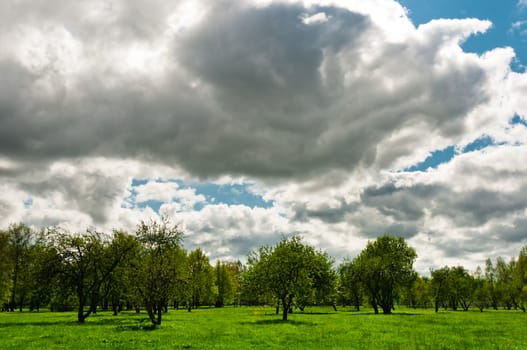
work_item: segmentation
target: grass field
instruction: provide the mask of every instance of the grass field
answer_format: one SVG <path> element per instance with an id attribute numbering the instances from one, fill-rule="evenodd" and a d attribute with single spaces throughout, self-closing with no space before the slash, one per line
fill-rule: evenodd
<path id="1" fill-rule="evenodd" d="M 270 349 L 274 348 L 287 349 L 527 349 L 527 314 L 518 311 L 442 312 L 436 314 L 431 310 L 398 309 L 393 315 L 374 315 L 367 309 L 362 312 L 339 311 L 334 313 L 330 308 L 312 308 L 303 313 L 292 314 L 289 321 L 282 322 L 272 308 L 242 307 L 241 308 L 199 309 L 191 312 L 171 310 L 163 316 L 163 325 L 152 331 L 145 314 L 125 313 L 115 317 L 104 311 L 88 318 L 85 324 L 77 324 L 74 313 L 29 312 L 0 313 L 0 349 Z"/>

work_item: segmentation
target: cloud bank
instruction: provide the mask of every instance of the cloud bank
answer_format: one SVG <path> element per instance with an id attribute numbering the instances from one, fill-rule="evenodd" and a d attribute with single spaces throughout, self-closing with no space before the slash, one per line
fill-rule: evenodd
<path id="1" fill-rule="evenodd" d="M 132 229 L 137 220 L 167 214 L 186 227 L 189 245 L 203 245 L 216 257 L 239 258 L 260 244 L 271 243 L 283 234 L 296 232 L 340 257 L 356 253 L 367 240 L 385 232 L 403 235 L 425 253 L 419 261 L 421 269 L 457 261 L 472 266 L 488 255 L 513 255 L 525 241 L 527 203 L 521 195 L 527 187 L 524 178 L 526 127 L 512 118 L 527 119 L 527 77 L 509 70 L 514 50 L 500 47 L 480 55 L 464 52 L 460 46 L 470 35 L 483 35 L 493 24 L 479 19 L 438 19 L 415 28 L 403 7 L 392 0 L 360 1 L 150 1 L 108 1 L 72 2 L 63 0 L 50 4 L 44 1 L 8 1 L 0 5 L 0 78 L 0 176 L 4 196 L 0 200 L 1 224 L 22 220 L 36 226 L 59 224 L 78 230 L 88 226 Z M 254 193 L 273 203 L 271 208 L 208 202 L 191 183 L 198 181 L 214 183 L 251 183 Z M 450 162 L 424 172 L 402 171 L 425 159 L 433 151 L 452 145 L 460 149 L 483 136 L 494 140 L 491 147 L 457 156 Z M 134 186 L 134 179 L 144 179 L 146 183 Z M 185 188 L 169 180 L 185 181 Z M 152 201 L 159 202 L 159 208 L 146 205 Z"/>

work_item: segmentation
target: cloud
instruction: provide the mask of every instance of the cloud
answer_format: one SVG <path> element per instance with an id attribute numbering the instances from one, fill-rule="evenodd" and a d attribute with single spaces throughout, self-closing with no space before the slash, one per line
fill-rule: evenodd
<path id="1" fill-rule="evenodd" d="M 398 19 L 407 25 L 404 40 L 397 41 L 357 4 L 355 9 L 332 6 L 307 8 L 297 4 L 272 3 L 266 6 L 254 6 L 248 3 L 228 1 L 206 7 L 200 12 L 201 20 L 174 32 L 170 21 L 184 6 L 180 3 L 155 2 L 150 10 L 143 1 L 117 2 L 112 8 L 102 2 L 80 12 L 82 5 L 69 5 L 59 11 L 44 10 L 40 2 L 32 7 L 22 1 L 10 11 L 20 15 L 18 30 L 8 30 L 3 45 L 8 53 L 0 68 L 5 80 L 0 121 L 6 126 L 0 136 L 3 154 L 12 159 L 39 160 L 88 156 L 125 157 L 177 164 L 196 176 L 210 178 L 225 175 L 242 175 L 260 178 L 305 178 L 335 170 L 349 171 L 362 166 L 388 166 L 400 157 L 412 154 L 416 144 L 459 139 L 466 130 L 466 115 L 491 98 L 485 87 L 493 83 L 485 69 L 490 57 L 479 57 L 463 53 L 457 44 L 470 34 L 485 31 L 490 23 L 471 19 L 435 21 L 412 30 L 408 18 Z M 302 19 L 320 15 L 324 13 L 327 20 L 305 24 Z M 422 130 L 430 130 L 429 137 L 424 138 Z M 406 144 L 397 135 L 405 133 Z M 140 21 L 130 19 L 139 14 Z"/>
<path id="2" fill-rule="evenodd" d="M 527 188 L 524 177 L 526 126 L 509 122 L 516 116 L 527 118 L 527 79 L 525 73 L 511 72 L 512 48 L 498 48 L 479 55 L 464 52 L 460 45 L 472 35 L 485 33 L 493 24 L 477 19 L 435 20 L 415 28 L 401 4 L 390 0 L 316 2 L 312 1 L 128 1 L 37 1 L 7 1 L 0 4 L 0 152 L 0 224 L 23 221 L 36 226 L 64 225 L 78 231 L 92 225 L 102 229 L 123 228 L 133 231 L 137 222 L 167 214 L 186 228 L 188 246 L 202 245 L 213 256 L 241 258 L 250 250 L 276 241 L 283 234 L 298 233 L 338 257 L 355 254 L 370 239 L 386 232 L 405 236 L 420 252 L 419 268 L 426 272 L 431 265 L 460 261 L 471 267 L 488 254 L 508 254 L 525 242 L 523 236 L 527 204 L 521 195 Z M 265 209 L 259 205 L 214 203 L 198 192 L 199 183 L 235 183 L 267 200 Z M 484 135 L 495 141 L 491 147 L 465 154 L 459 153 L 448 163 L 423 173 L 401 171 L 426 159 L 430 152 L 452 146 L 459 150 Z"/>

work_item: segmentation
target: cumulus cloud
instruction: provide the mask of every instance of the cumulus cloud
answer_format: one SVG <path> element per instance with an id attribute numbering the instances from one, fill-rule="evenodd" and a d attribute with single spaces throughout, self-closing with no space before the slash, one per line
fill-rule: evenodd
<path id="1" fill-rule="evenodd" d="M 44 10 L 41 4 L 18 3 L 9 12 L 18 19 L 17 30 L 8 30 L 2 45 L 6 53 L 0 69 L 5 81 L 0 119 L 3 125 L 0 145 L 5 156 L 17 159 L 55 159 L 59 157 L 81 157 L 95 154 L 108 157 L 130 157 L 176 163 L 197 176 L 214 177 L 228 174 L 285 178 L 310 176 L 338 169 L 349 171 L 361 166 L 388 166 L 400 157 L 412 154 L 416 144 L 458 140 L 467 129 L 467 114 L 491 98 L 487 87 L 495 83 L 485 68 L 492 55 L 479 57 L 463 53 L 458 44 L 469 35 L 487 30 L 489 22 L 471 19 L 435 21 L 413 30 L 402 9 L 398 23 L 403 22 L 408 26 L 404 40 L 391 39 L 376 17 L 363 13 L 366 9 L 356 4 L 346 8 L 336 5 L 305 7 L 299 4 L 273 3 L 266 6 L 255 6 L 245 2 L 222 2 L 200 11 L 202 19 L 174 32 L 173 16 L 186 9 L 182 3 L 136 1 L 109 3 L 83 4 L 69 5 L 59 11 Z M 429 130 L 428 138 L 423 137 L 423 129 Z M 398 133 L 404 133 L 404 143 Z"/>
<path id="2" fill-rule="evenodd" d="M 36 1 L 4 1 L 0 6 L 0 134 L 1 224 L 22 220 L 35 225 L 68 225 L 76 229 L 90 226 L 133 229 L 137 221 L 168 214 L 187 229 L 189 243 L 236 259 L 261 244 L 274 242 L 282 234 L 294 232 L 340 256 L 356 252 L 367 240 L 385 232 L 402 235 L 426 252 L 420 267 L 467 252 L 466 264 L 474 264 L 494 240 L 522 245 L 527 205 L 521 194 L 526 190 L 524 159 L 527 127 L 510 122 L 516 116 L 527 118 L 527 74 L 511 72 L 512 48 L 498 48 L 480 55 L 464 52 L 460 45 L 471 35 L 484 34 L 493 24 L 479 19 L 438 19 L 415 28 L 403 6 L 393 0 L 349 1 L 129 1 Z M 198 180 L 256 182 L 253 191 L 274 204 L 269 208 L 209 203 L 189 184 Z M 423 173 L 400 171 L 425 159 L 429 152 L 449 146 L 463 147 L 484 134 L 495 142 L 490 149 L 458 155 L 449 163 Z M 158 212 L 145 204 L 150 201 L 161 202 Z M 133 186 L 133 179 L 142 179 L 146 182 Z"/>

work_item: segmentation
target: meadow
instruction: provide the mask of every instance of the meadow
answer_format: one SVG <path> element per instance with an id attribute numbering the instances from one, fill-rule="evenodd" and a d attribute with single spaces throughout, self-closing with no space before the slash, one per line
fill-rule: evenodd
<path id="1" fill-rule="evenodd" d="M 288 321 L 281 321 L 272 308 L 262 307 L 228 307 L 220 309 L 208 308 L 196 309 L 191 312 L 171 310 L 163 316 L 163 324 L 153 330 L 145 313 L 126 312 L 114 317 L 110 312 L 101 312 L 88 318 L 85 324 L 77 324 L 75 313 L 30 312 L 0 313 L 0 349 L 525 349 L 527 345 L 527 314 L 517 311 L 445 311 L 436 314 L 430 309 L 398 309 L 391 315 L 374 315 L 370 309 L 359 312 L 343 309 L 335 312 L 330 308 L 306 308 L 305 313 L 293 313 Z"/>

